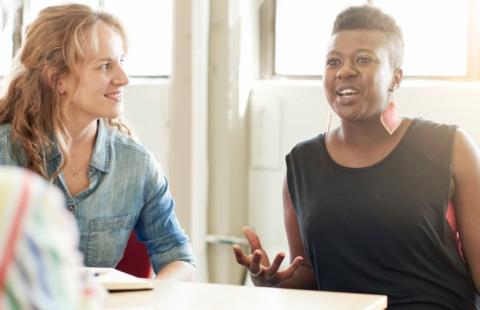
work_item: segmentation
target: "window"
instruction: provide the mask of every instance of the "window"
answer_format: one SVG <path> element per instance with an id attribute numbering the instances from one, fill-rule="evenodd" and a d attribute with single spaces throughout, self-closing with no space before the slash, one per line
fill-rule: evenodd
<path id="1" fill-rule="evenodd" d="M 119 17 L 124 23 L 129 35 L 129 53 L 126 63 L 126 71 L 133 76 L 169 76 L 171 72 L 172 29 L 172 0 L 142 0 L 134 2 L 130 1 L 108 0 L 104 0 L 105 9 Z M 142 8 L 138 7 L 133 7 L 142 5 Z"/>
<path id="2" fill-rule="evenodd" d="M 34 20 L 38 13 L 43 9 L 49 6 L 67 3 L 66 1 L 58 0 L 32 0 L 26 1 L 24 0 L 24 15 L 25 25 L 27 25 Z M 98 0 L 76 0 L 73 2 L 80 4 L 84 4 L 89 6 L 95 9 L 98 8 Z"/>
<path id="3" fill-rule="evenodd" d="M 363 4 L 364 0 L 353 1 L 343 0 L 329 1 L 307 0 L 298 0 L 294 1 L 284 0 L 277 0 L 276 7 L 275 34 L 275 73 L 282 75 L 320 75 L 323 70 L 326 49 L 332 26 L 336 14 L 344 8 L 350 5 L 358 5 Z"/>
<path id="4" fill-rule="evenodd" d="M 404 61 L 404 69 L 406 74 L 416 76 L 467 76 L 468 47 L 468 0 L 443 1 L 433 0 L 426 0 L 416 1 L 414 7 L 398 1 L 386 0 L 375 0 L 375 4 L 388 14 L 394 16 L 404 33 L 405 50 Z"/>
<path id="5" fill-rule="evenodd" d="M 10 66 L 13 47 L 12 37 L 13 29 L 13 20 L 12 16 L 14 11 L 12 5 L 11 7 L 10 2 L 2 1 L 0 0 L 0 76 L 5 75 L 6 72 L 8 72 Z"/>
<path id="6" fill-rule="evenodd" d="M 125 65 L 128 75 L 136 77 L 166 77 L 170 75 L 171 69 L 172 29 L 173 0 L 140 0 L 135 2 L 112 0 L 75 0 L 75 2 L 85 4 L 97 9 L 104 9 L 120 18 L 124 24 L 129 36 L 129 51 Z M 7 74 L 11 64 L 12 52 L 13 17 L 14 10 L 3 5 L 7 22 L 5 27 L 0 28 L 0 69 L 0 76 Z M 33 20 L 40 10 L 48 6 L 60 4 L 69 2 L 62 0 L 17 0 L 18 4 L 23 5 L 23 19 L 22 28 Z M 2 23 L 0 18 L 0 27 Z"/>
<path id="7" fill-rule="evenodd" d="M 479 62 L 480 53 L 479 46 L 474 43 L 479 40 L 480 10 L 471 9 L 479 6 L 480 0 L 463 0 L 447 1 L 423 0 L 407 5 L 404 1 L 388 0 L 372 0 L 367 2 L 376 5 L 384 11 L 394 17 L 402 29 L 405 43 L 405 53 L 403 67 L 405 76 L 438 78 L 477 79 L 480 68 L 475 68 Z M 298 0 L 294 1 L 284 0 L 275 0 L 275 16 L 274 43 L 274 57 L 273 74 L 287 76 L 320 76 L 323 71 L 326 48 L 334 18 L 342 9 L 351 5 L 361 5 L 368 1 L 332 1 Z"/>

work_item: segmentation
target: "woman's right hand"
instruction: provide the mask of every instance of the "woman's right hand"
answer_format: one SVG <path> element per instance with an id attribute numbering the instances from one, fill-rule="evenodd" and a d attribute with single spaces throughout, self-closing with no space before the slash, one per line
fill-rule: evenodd
<path id="1" fill-rule="evenodd" d="M 267 254 L 262 247 L 259 237 L 255 233 L 250 227 L 244 227 L 243 232 L 250 245 L 251 251 L 250 255 L 246 255 L 238 245 L 234 245 L 233 249 L 236 260 L 239 264 L 245 266 L 248 270 L 252 280 L 256 286 L 272 286 L 277 287 L 284 281 L 292 277 L 304 259 L 300 256 L 295 257 L 289 266 L 280 272 L 279 268 L 285 256 L 283 252 L 278 253 L 271 264 Z"/>

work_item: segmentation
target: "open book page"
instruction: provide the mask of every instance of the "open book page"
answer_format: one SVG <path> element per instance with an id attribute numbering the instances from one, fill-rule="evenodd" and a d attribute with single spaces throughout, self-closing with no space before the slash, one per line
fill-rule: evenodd
<path id="1" fill-rule="evenodd" d="M 94 279 L 106 289 L 110 291 L 140 290 L 153 289 L 153 285 L 149 279 L 145 279 L 136 277 L 113 268 L 87 267 L 81 267 L 85 270 L 93 275 Z"/>

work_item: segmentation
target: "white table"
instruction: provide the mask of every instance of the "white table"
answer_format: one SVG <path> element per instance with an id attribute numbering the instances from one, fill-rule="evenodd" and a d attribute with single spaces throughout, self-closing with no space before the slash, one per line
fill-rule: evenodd
<path id="1" fill-rule="evenodd" d="M 360 309 L 385 309 L 387 305 L 387 297 L 380 295 L 372 295 L 300 290 L 255 287 L 200 283 L 180 282 L 153 280 L 155 289 L 148 291 L 115 292 L 109 294 L 106 304 L 106 309 L 143 309 L 182 310 L 186 309 L 203 310 L 253 310 L 257 309 L 268 310 L 290 310 L 347 309 L 351 310 Z"/>

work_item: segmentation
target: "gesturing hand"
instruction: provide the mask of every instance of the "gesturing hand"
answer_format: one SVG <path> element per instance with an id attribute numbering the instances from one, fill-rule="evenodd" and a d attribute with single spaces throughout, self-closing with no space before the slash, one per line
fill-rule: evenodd
<path id="1" fill-rule="evenodd" d="M 287 268 L 279 272 L 279 268 L 285 256 L 285 254 L 281 252 L 277 254 L 271 264 L 267 254 L 262 247 L 259 237 L 255 233 L 250 227 L 244 227 L 243 232 L 250 245 L 251 251 L 251 255 L 246 255 L 238 245 L 233 245 L 233 250 L 236 260 L 239 264 L 244 266 L 248 269 L 253 282 L 258 286 L 279 286 L 281 282 L 291 277 L 296 271 L 304 259 L 298 255 Z"/>

